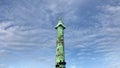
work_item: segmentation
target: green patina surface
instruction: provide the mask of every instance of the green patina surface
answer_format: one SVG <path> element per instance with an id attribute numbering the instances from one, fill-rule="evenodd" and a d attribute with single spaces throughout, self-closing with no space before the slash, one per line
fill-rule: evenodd
<path id="1" fill-rule="evenodd" d="M 64 45 L 64 31 L 65 27 L 61 18 L 60 18 L 57 25 L 56 24 L 55 29 L 57 29 L 57 35 L 56 48 L 56 68 L 65 68 L 66 62 L 65 63 L 65 58 Z"/>

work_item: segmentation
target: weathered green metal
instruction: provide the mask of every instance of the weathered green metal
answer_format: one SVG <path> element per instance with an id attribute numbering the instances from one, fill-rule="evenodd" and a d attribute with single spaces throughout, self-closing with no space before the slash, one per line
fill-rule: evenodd
<path id="1" fill-rule="evenodd" d="M 60 18 L 57 25 L 56 24 L 55 29 L 57 29 L 57 35 L 56 48 L 56 68 L 65 68 L 66 62 L 65 63 L 65 58 L 64 45 L 64 31 L 65 27 L 61 18 Z"/>

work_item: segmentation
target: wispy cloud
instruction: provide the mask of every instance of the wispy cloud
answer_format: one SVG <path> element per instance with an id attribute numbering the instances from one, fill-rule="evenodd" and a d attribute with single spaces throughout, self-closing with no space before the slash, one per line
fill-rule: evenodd
<path id="1" fill-rule="evenodd" d="M 6 64 L 0 64 L 0 67 L 2 68 L 6 68 Z"/>
<path id="2" fill-rule="evenodd" d="M 111 1 L 106 0 L 104 4 L 101 5 L 102 1 L 96 1 L 94 4 L 94 0 L 91 1 L 87 0 L 71 0 L 67 1 L 67 0 L 62 1 L 58 0 L 58 1 L 53 0 L 49 1 L 38 0 L 34 1 L 30 0 L 26 1 L 27 0 L 15 1 L 11 1 L 7 0 L 9 1 L 0 1 L 0 46 L 0 58 L 2 55 L 2 57 L 6 55 L 11 58 L 15 58 L 15 56 L 24 60 L 27 56 L 28 59 L 35 58 L 39 58 L 36 60 L 41 61 L 50 62 L 54 60 L 55 56 L 54 58 L 53 56 L 55 52 L 56 38 L 56 31 L 54 27 L 57 23 L 58 17 L 63 15 L 63 19 L 67 28 L 66 30 L 65 28 L 65 39 L 66 55 L 68 63 L 68 65 L 73 64 L 70 62 L 72 62 L 76 63 L 70 68 L 76 68 L 79 64 L 84 63 L 89 63 L 85 60 L 95 61 L 99 63 L 103 61 L 109 65 L 108 67 L 112 67 L 111 68 L 115 66 L 119 67 L 119 64 L 115 62 L 117 61 L 115 60 L 120 60 L 119 58 L 120 56 L 118 51 L 120 51 L 119 45 L 120 39 L 119 40 L 120 34 L 120 23 L 119 25 L 120 19 L 120 7 L 117 0 L 114 1 L 110 0 Z M 82 62 L 75 62 L 79 60 Z M 111 63 L 107 63 L 111 61 L 113 62 Z M 112 58 L 116 58 L 117 59 L 112 59 Z M 100 58 L 102 57 L 103 59 Z M 50 65 L 53 66 L 55 65 Z"/>

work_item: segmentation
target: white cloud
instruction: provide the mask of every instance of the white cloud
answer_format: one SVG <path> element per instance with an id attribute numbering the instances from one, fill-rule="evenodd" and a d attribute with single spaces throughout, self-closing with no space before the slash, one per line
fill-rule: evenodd
<path id="1" fill-rule="evenodd" d="M 106 35 L 103 39 L 105 39 L 98 44 L 99 46 L 97 51 L 102 51 L 104 54 L 105 58 L 104 58 L 106 63 L 108 63 L 108 67 L 111 68 L 119 68 L 120 65 L 117 63 L 120 63 L 119 60 L 120 62 L 120 54 L 119 56 L 120 52 L 119 53 L 120 49 L 120 44 L 119 46 L 120 42 L 120 22 L 119 24 L 120 20 L 120 6 L 118 5 L 106 5 L 102 7 L 102 9 L 104 13 L 100 14 L 100 18 L 98 15 L 98 18 L 102 25 L 102 29 L 101 29 L 102 31 L 101 32 Z"/>
<path id="2" fill-rule="evenodd" d="M 0 23 L 0 49 L 4 49 L 0 51 L 0 55 L 1 55 L 5 54 L 6 50 L 6 49 L 11 50 L 18 52 L 20 52 L 26 50 L 30 51 L 28 50 L 34 51 L 34 49 L 37 50 L 43 50 L 41 49 L 46 48 L 44 51 L 46 54 L 45 50 L 53 52 L 53 50 L 48 49 L 51 48 L 55 47 L 55 41 L 56 43 L 55 36 L 55 30 L 51 30 L 51 27 L 53 27 L 53 23 L 50 22 L 53 22 L 49 20 L 55 20 L 57 16 L 61 15 L 65 18 L 66 22 L 66 24 L 70 22 L 71 20 L 75 21 L 79 18 L 77 14 L 76 15 L 77 10 L 80 10 L 80 6 L 84 4 L 85 5 L 86 5 L 84 1 L 87 1 L 85 0 L 72 0 L 56 1 L 52 0 L 50 1 L 44 1 L 46 2 L 41 5 L 39 2 L 36 1 L 32 2 L 24 1 L 25 6 L 23 3 L 22 3 L 12 8 L 15 10 L 11 11 L 10 12 L 9 16 L 14 18 L 15 19 L 14 22 L 4 22 Z M 99 53 L 105 53 L 105 58 L 102 58 L 112 62 L 112 58 L 118 58 L 116 59 L 120 60 L 118 57 L 119 57 L 118 52 L 115 52 L 120 50 L 119 47 L 120 41 L 119 36 L 120 38 L 120 23 L 119 25 L 120 19 L 120 6 L 114 6 L 108 5 L 103 7 L 102 6 L 103 13 L 98 16 L 99 21 L 102 26 L 101 28 L 97 27 L 96 29 L 89 29 L 85 30 L 79 29 L 75 27 L 71 27 L 72 25 L 70 25 L 65 33 L 65 45 L 68 52 L 68 53 L 71 52 L 71 53 L 67 55 L 71 56 L 73 54 L 75 49 L 79 49 L 79 52 L 77 52 L 77 55 L 81 58 L 83 59 L 82 55 L 92 55 L 91 51 L 90 53 L 89 50 L 90 49 L 94 51 L 92 52 Z M 44 60 L 47 58 L 41 57 L 37 60 Z M 76 66 L 74 65 L 70 67 L 72 68 L 76 68 Z M 45 27 L 49 27 L 49 29 L 47 28 Z M 72 23 L 74 24 L 76 22 Z M 72 49 L 73 51 L 73 52 L 71 51 Z M 85 52 L 88 51 L 88 53 Z M 44 28 L 42 27 L 45 26 Z M 102 38 L 97 38 L 100 37 Z M 114 50 L 114 54 L 113 52 Z"/>
<path id="3" fill-rule="evenodd" d="M 83 58 L 83 56 L 85 53 L 86 55 L 86 51 L 88 51 L 87 53 L 90 53 L 93 55 L 92 58 L 93 57 L 95 56 L 93 54 L 95 53 L 95 55 L 101 55 L 98 57 L 103 57 L 103 61 L 109 65 L 107 66 L 113 66 L 113 68 L 116 61 L 120 61 L 120 54 L 119 56 L 120 52 L 119 53 L 120 49 L 120 44 L 119 46 L 120 42 L 120 18 L 119 20 L 120 16 L 120 6 L 107 5 L 107 6 L 102 7 L 103 14 L 102 12 L 101 14 L 97 16 L 97 19 L 102 26 L 100 27 L 96 27 L 98 28 L 93 30 L 89 29 L 84 31 L 82 30 L 71 31 L 69 34 L 68 40 L 66 44 L 69 45 L 71 45 L 68 43 L 72 43 L 74 44 L 70 46 L 72 50 L 73 48 L 73 47 L 81 49 L 79 50 L 77 55 L 81 58 Z M 90 52 L 89 51 L 88 48 L 92 50 L 93 52 L 94 53 Z M 88 50 L 83 51 L 80 51 L 85 48 L 86 49 Z M 75 43 L 77 42 L 79 42 L 77 46 Z M 72 36 L 74 36 L 74 38 L 69 38 Z M 95 60 L 96 62 L 96 59 Z"/>
<path id="4" fill-rule="evenodd" d="M 73 65 L 69 68 L 77 68 L 75 67 L 77 66 Z"/>
<path id="5" fill-rule="evenodd" d="M 6 68 L 6 64 L 0 64 L 0 68 Z"/>
<path id="6" fill-rule="evenodd" d="M 114 65 L 113 63 L 110 67 L 109 65 L 109 68 L 120 68 L 120 63 L 116 63 Z"/>

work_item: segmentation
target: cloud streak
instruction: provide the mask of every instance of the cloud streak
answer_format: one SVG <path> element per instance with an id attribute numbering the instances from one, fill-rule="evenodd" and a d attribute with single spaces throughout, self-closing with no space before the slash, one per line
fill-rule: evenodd
<path id="1" fill-rule="evenodd" d="M 68 62 L 69 60 L 68 65 L 72 64 L 71 68 L 75 68 L 77 66 L 81 65 L 81 67 L 87 68 L 90 66 L 95 65 L 90 62 L 96 63 L 97 67 L 101 65 L 98 64 L 104 62 L 103 65 L 107 63 L 106 67 L 115 67 L 113 66 L 119 67 L 119 62 L 116 62 L 116 60 L 120 60 L 120 55 L 118 55 L 120 50 L 119 41 L 120 41 L 119 36 L 120 38 L 120 23 L 119 25 L 120 19 L 119 21 L 120 15 L 120 8 L 119 4 L 113 5 L 118 1 L 116 0 L 114 2 L 110 0 L 111 1 L 106 0 L 105 3 L 101 4 L 99 3 L 103 1 L 95 1 L 96 3 L 95 2 L 94 4 L 94 0 L 91 1 L 87 0 L 71 0 L 67 1 L 67 0 L 62 1 L 58 0 L 58 1 L 53 0 L 49 1 L 38 0 L 34 1 L 30 0 L 26 1 L 26 0 L 17 1 L 13 1 L 7 0 L 9 1 L 0 1 L 0 46 L 0 57 L 6 56 L 4 59 L 7 57 L 10 57 L 9 61 L 11 59 L 18 58 L 14 60 L 16 60 L 20 59 L 25 60 L 30 59 L 34 59 L 38 58 L 38 61 L 52 62 L 53 61 L 55 57 L 53 57 L 55 54 L 56 35 L 54 27 L 57 23 L 58 18 L 59 16 L 63 16 L 63 20 L 67 28 L 65 31 L 65 37 L 66 59 Z M 73 66 L 72 62 L 76 63 Z M 49 64 L 53 67 L 55 65 Z M 101 68 L 105 68 L 105 67 L 100 66 Z M 77 62 L 78 60 L 82 62 Z M 19 60 L 19 62 L 23 62 L 21 61 Z M 10 65 L 11 67 L 11 63 L 9 63 Z M 116 58 L 114 59 L 111 58 Z M 35 63 L 37 62 L 36 60 Z M 88 64 L 90 63 L 91 65 Z M 40 65 L 35 65 L 38 66 Z"/>

